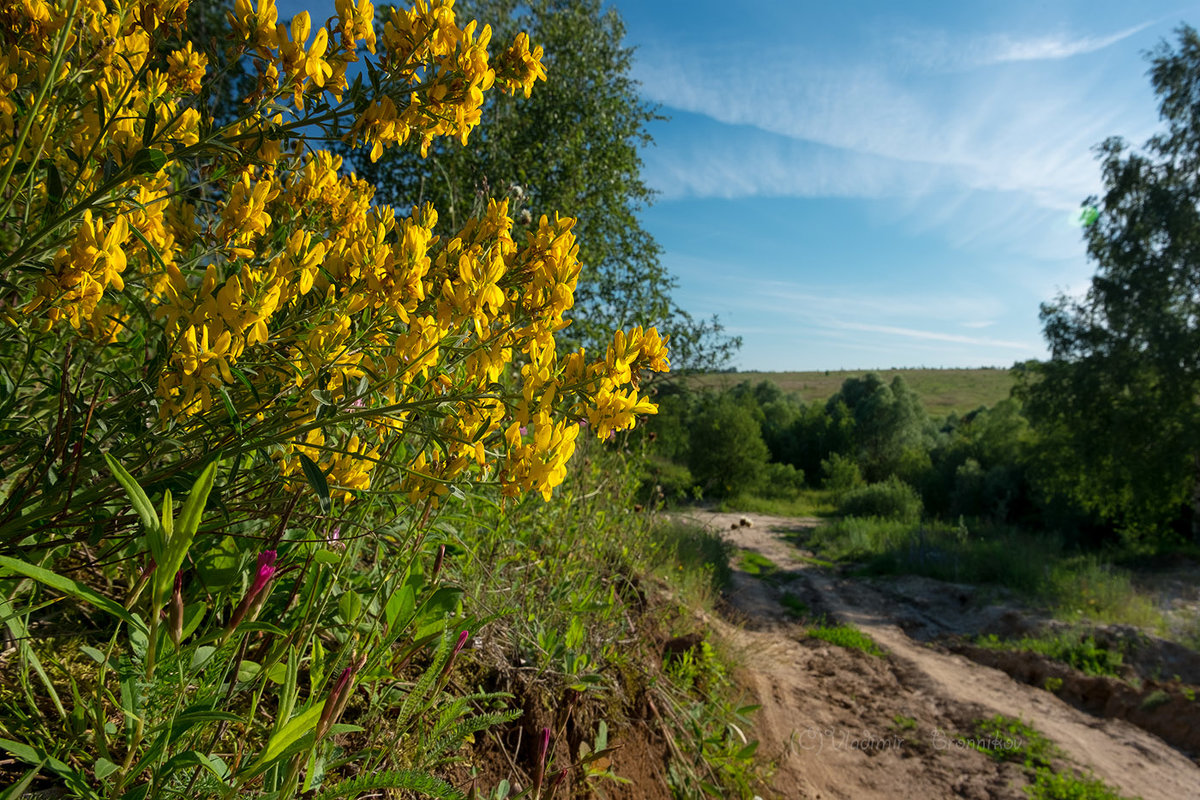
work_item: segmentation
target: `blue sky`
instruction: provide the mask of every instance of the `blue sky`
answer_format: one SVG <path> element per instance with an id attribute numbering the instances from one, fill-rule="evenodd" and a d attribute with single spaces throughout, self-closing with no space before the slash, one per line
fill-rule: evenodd
<path id="1" fill-rule="evenodd" d="M 670 118 L 651 129 L 657 144 L 644 152 L 646 181 L 661 194 L 642 220 L 664 249 L 664 262 L 679 279 L 679 303 L 697 315 L 717 314 L 745 342 L 735 365 L 742 369 L 793 370 L 919 366 L 1001 366 L 1046 355 L 1038 318 L 1038 305 L 1060 291 L 1081 292 L 1092 274 L 1076 219 L 1081 201 L 1101 187 L 1091 147 L 1113 134 L 1139 144 L 1157 129 L 1157 114 L 1143 56 L 1181 22 L 1200 24 L 1200 4 L 1109 2 L 736 3 L 616 0 L 637 56 L 635 72 L 644 96 Z"/>

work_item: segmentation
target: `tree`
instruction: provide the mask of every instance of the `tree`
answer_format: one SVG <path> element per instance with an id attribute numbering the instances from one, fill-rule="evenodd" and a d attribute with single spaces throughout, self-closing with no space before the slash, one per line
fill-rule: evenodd
<path id="1" fill-rule="evenodd" d="M 856 457 L 868 481 L 881 481 L 894 474 L 911 481 L 928 465 L 928 436 L 931 432 L 931 425 L 917 395 L 909 389 L 902 376 L 897 374 L 889 386 L 876 373 L 869 373 L 860 378 L 847 378 L 839 391 L 827 402 L 827 410 L 834 419 L 848 413 L 853 420 L 853 439 Z"/>
<path id="2" fill-rule="evenodd" d="M 769 453 L 763 441 L 758 423 L 749 409 L 727 396 L 722 396 L 710 402 L 696 414 L 692 422 L 688 465 L 698 485 L 710 496 L 728 497 L 744 492 L 752 492 L 761 486 L 766 475 Z"/>
<path id="3" fill-rule="evenodd" d="M 581 344 L 591 351 L 606 346 L 605 333 L 635 320 L 669 334 L 674 369 L 712 369 L 725 365 L 741 340 L 724 336 L 718 320 L 698 321 L 672 303 L 671 291 L 677 283 L 660 262 L 661 247 L 642 226 L 637 215 L 652 199 L 652 191 L 642 182 L 639 149 L 652 143 L 646 125 L 661 116 L 638 95 L 636 82 L 629 76 L 634 51 L 623 44 L 624 24 L 615 9 L 603 7 L 601 0 L 464 0 L 454 6 L 459 17 L 493 20 L 493 40 L 510 41 L 517 31 L 525 31 L 544 48 L 547 80 L 532 96 L 489 97 L 483 110 L 486 129 L 477 133 L 470 149 L 448 142 L 435 143 L 426 159 L 396 149 L 374 162 L 364 150 L 352 154 L 357 172 L 379 188 L 378 200 L 406 208 L 416 199 L 433 202 L 453 230 L 481 211 L 486 197 L 506 193 L 523 212 L 515 215 L 520 230 L 535 226 L 541 215 L 567 210 L 575 217 L 583 273 L 575 299 L 574 323 L 560 335 L 572 346 Z"/>
<path id="4" fill-rule="evenodd" d="M 1163 42 L 1150 56 L 1150 77 L 1166 128 L 1135 152 L 1120 138 L 1110 138 L 1096 148 L 1104 185 L 1103 194 L 1084 202 L 1087 252 L 1098 267 L 1086 294 L 1078 299 L 1062 295 L 1042 306 L 1041 316 L 1052 359 L 1018 368 L 1027 413 L 1039 433 L 1043 478 L 1055 489 L 1128 532 L 1162 532 L 1190 502 L 1192 533 L 1200 541 L 1200 405 L 1200 119 L 1200 41 L 1195 30 L 1185 25 L 1177 30 L 1178 48 Z"/>

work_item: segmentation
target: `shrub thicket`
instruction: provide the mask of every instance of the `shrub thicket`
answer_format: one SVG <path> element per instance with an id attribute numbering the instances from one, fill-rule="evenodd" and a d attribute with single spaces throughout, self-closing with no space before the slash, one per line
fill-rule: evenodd
<path id="1" fill-rule="evenodd" d="M 922 501 L 915 489 L 893 476 L 882 482 L 870 484 L 845 492 L 838 505 L 839 512 L 846 516 L 859 517 L 869 517 L 908 522 L 918 521 L 922 510 Z"/>

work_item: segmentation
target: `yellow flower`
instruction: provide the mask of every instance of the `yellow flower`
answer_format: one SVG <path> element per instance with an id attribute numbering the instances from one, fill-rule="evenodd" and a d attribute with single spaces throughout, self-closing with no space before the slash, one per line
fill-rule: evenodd
<path id="1" fill-rule="evenodd" d="M 530 97 L 534 85 L 537 80 L 545 81 L 548 75 L 542 62 L 543 49 L 540 45 L 530 52 L 528 35 L 522 31 L 515 38 L 513 43 L 497 60 L 496 78 L 503 90 L 511 94 L 521 90 L 526 98 Z"/>
<path id="2" fill-rule="evenodd" d="M 208 61 L 206 55 L 194 51 L 191 42 L 187 42 L 184 49 L 171 53 L 168 57 L 168 74 L 172 84 L 180 91 L 194 93 L 200 92 Z"/>

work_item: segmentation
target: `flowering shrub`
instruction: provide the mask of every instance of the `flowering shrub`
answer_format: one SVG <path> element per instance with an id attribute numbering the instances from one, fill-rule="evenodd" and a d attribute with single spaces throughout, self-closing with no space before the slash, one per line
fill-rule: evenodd
<path id="1" fill-rule="evenodd" d="M 488 91 L 530 93 L 545 76 L 541 51 L 522 34 L 492 58 L 489 27 L 457 21 L 451 0 L 420 0 L 377 23 L 371 0 L 336 0 L 337 14 L 316 31 L 307 11 L 282 25 L 272 0 L 237 0 L 229 17 L 228 62 L 247 66 L 255 83 L 226 123 L 216 121 L 208 92 L 210 57 L 186 37 L 187 0 L 19 0 L 0 10 L 0 282 L 0 471 L 0 565 L 28 581 L 3 583 L 4 604 L 30 610 L 48 588 L 106 612 L 129 632 L 108 644 L 115 671 L 153 682 L 157 665 L 184 686 L 225 656 L 224 701 L 199 691 L 120 698 L 127 734 L 118 746 L 82 722 L 76 749 L 53 757 L 11 730 L 4 744 L 24 762 L 56 757 L 64 781 L 107 780 L 114 797 L 132 785 L 156 791 L 174 780 L 163 766 L 188 751 L 187 768 L 235 792 L 260 779 L 274 791 L 313 785 L 318 745 L 328 740 L 357 680 L 383 680 L 394 653 L 444 641 L 403 720 L 435 704 L 452 657 L 444 613 L 455 613 L 436 577 L 424 579 L 417 559 L 430 517 L 453 491 L 489 483 L 509 498 L 536 491 L 549 501 L 583 428 L 603 439 L 656 409 L 639 391 L 639 371 L 668 369 L 665 345 L 655 329 L 618 331 L 603 356 L 558 352 L 554 335 L 568 324 L 579 271 L 572 218 L 554 216 L 518 226 L 508 199 L 493 200 L 459 231 L 442 231 L 430 205 L 399 211 L 373 202 L 373 191 L 323 145 L 335 140 L 378 156 L 389 147 L 427 148 L 440 136 L 468 143 Z M 182 712 L 185 698 L 223 709 L 208 748 L 240 729 L 236 766 L 210 764 L 210 752 L 190 738 L 187 751 L 152 735 Z M 245 714 L 244 681 L 257 707 L 272 665 L 284 670 L 284 693 L 265 731 Z M 340 657 L 330 714 L 320 710 L 318 687 L 335 675 L 322 639 L 336 588 Z M 280 581 L 290 582 L 291 597 L 266 629 L 254 621 Z M 111 713 L 103 687 L 110 658 L 99 653 L 96 714 Z M 170 488 L 192 492 L 180 523 L 172 522 Z M 297 706 L 301 668 L 309 669 L 311 705 Z M 211 489 L 223 519 L 200 519 Z M 259 672 L 242 677 L 251 638 Z M 41 672 L 37 652 L 26 645 L 22 664 Z M 130 527 L 129 504 L 139 513 L 141 536 Z M 163 492 L 161 516 L 149 498 Z M 106 599 L 123 586 L 125 603 Z M 45 682 L 60 709 L 54 679 Z"/>

